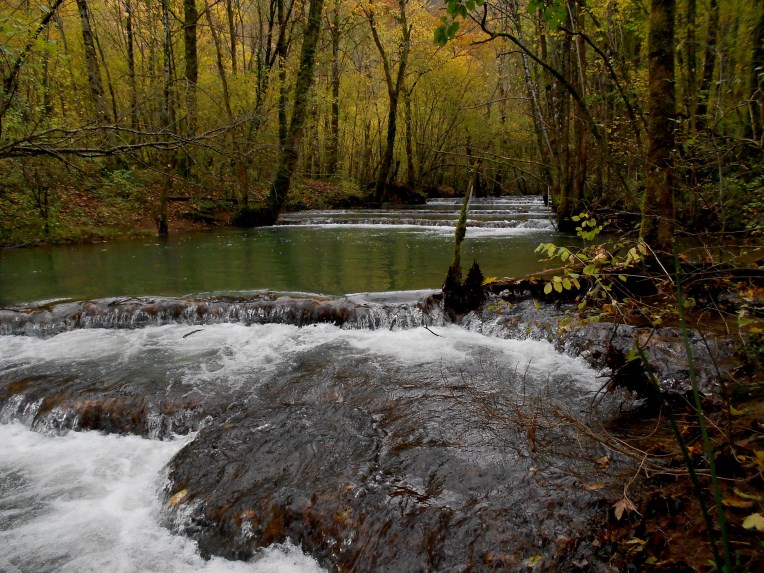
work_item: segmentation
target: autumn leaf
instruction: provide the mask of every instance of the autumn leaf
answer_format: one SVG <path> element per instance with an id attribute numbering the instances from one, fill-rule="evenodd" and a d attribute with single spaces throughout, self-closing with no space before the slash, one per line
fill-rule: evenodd
<path id="1" fill-rule="evenodd" d="M 752 530 L 754 529 L 761 532 L 764 532 L 764 517 L 759 513 L 754 513 L 745 518 L 743 522 L 743 527 L 746 529 Z"/>
<path id="2" fill-rule="evenodd" d="M 624 512 L 636 511 L 636 506 L 627 498 L 629 497 L 624 496 L 613 505 L 614 512 L 616 519 L 620 521 L 623 516 Z"/>
<path id="3" fill-rule="evenodd" d="M 595 460 L 595 464 L 597 467 L 604 468 L 608 467 L 610 462 L 610 459 L 608 455 L 605 455 Z"/>
<path id="4" fill-rule="evenodd" d="M 168 501 L 171 506 L 177 506 L 188 494 L 188 489 L 183 489 L 170 497 Z"/>
<path id="5" fill-rule="evenodd" d="M 749 508 L 754 506 L 753 501 L 745 500 L 737 498 L 726 498 L 726 497 L 722 499 L 722 503 L 728 507 L 743 508 Z"/>
<path id="6" fill-rule="evenodd" d="M 588 491 L 596 491 L 601 489 L 605 487 L 605 484 L 600 482 L 596 482 L 596 483 L 587 484 L 583 484 L 584 489 Z"/>

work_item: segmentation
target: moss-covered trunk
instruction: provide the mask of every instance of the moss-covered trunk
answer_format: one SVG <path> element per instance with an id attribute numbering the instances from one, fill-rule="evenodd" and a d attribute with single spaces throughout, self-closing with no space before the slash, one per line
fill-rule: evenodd
<path id="1" fill-rule="evenodd" d="M 676 112 L 674 66 L 674 34 L 675 0 L 651 0 L 649 25 L 649 92 L 648 157 L 642 210 L 641 237 L 660 251 L 669 251 L 674 230 L 674 173 L 672 153 L 675 145 Z"/>
<path id="2" fill-rule="evenodd" d="M 291 180 L 297 166 L 308 104 L 308 97 L 314 79 L 316 52 L 320 34 L 322 13 L 324 0 L 310 0 L 308 18 L 303 40 L 292 115 L 285 141 L 280 154 L 276 175 L 270 191 L 268 203 L 266 210 L 256 223 L 261 224 L 273 224 L 284 204 L 291 185 Z"/>

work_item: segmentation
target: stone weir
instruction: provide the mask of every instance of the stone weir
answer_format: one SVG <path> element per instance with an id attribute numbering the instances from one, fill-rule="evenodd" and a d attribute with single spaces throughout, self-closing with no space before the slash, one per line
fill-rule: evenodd
<path id="1" fill-rule="evenodd" d="M 225 323 L 254 324 L 286 324 L 300 327 L 325 323 L 345 329 L 388 330 L 441 326 L 453 321 L 470 331 L 501 338 L 548 340 L 560 351 L 573 356 L 580 356 L 593 367 L 609 372 L 614 385 L 641 392 L 649 387 L 647 376 L 652 373 L 666 392 L 681 394 L 690 390 L 690 375 L 683 333 L 677 328 L 659 328 L 600 322 L 576 321 L 573 306 L 562 303 L 540 303 L 529 289 L 519 289 L 491 294 L 481 309 L 451 320 L 443 310 L 441 292 L 421 291 L 410 293 L 366 293 L 342 297 L 264 292 L 245 297 L 185 298 L 157 297 L 119 297 L 76 302 L 59 302 L 36 307 L 0 309 L 0 335 L 49 336 L 76 329 L 89 328 L 131 329 L 169 324 L 204 325 Z M 688 333 L 688 342 L 693 355 L 699 387 L 703 392 L 717 392 L 724 381 L 722 373 L 736 366 L 734 341 L 728 336 L 718 337 L 691 329 Z M 633 358 L 635 349 L 642 349 L 647 365 Z M 516 281 L 524 286 L 529 281 Z"/>
<path id="2" fill-rule="evenodd" d="M 293 295 L 266 292 L 246 297 L 224 297 L 200 299 L 190 299 L 163 297 L 131 297 L 107 298 L 81 302 L 59 302 L 36 307 L 0 309 L 0 335 L 17 335 L 48 336 L 80 328 L 106 328 L 129 329 L 170 324 L 203 325 L 224 323 L 257 324 L 286 324 L 298 326 L 327 323 L 346 329 L 379 329 L 410 328 L 445 324 L 445 319 L 440 307 L 427 297 L 417 300 L 397 301 L 394 294 L 388 297 L 380 295 L 354 295 L 339 298 L 304 295 Z"/>

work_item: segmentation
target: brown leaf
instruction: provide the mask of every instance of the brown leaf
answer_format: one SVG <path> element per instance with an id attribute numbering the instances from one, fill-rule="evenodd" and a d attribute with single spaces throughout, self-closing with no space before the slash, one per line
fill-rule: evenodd
<path id="1" fill-rule="evenodd" d="M 596 483 L 587 484 L 583 484 L 584 489 L 588 491 L 594 491 L 599 490 L 605 487 L 605 484 L 600 482 L 596 482 Z"/>
<path id="2" fill-rule="evenodd" d="M 636 511 L 636 507 L 625 495 L 624 497 L 616 502 L 613 506 L 616 519 L 620 521 L 623 516 L 624 512 Z"/>
<path id="3" fill-rule="evenodd" d="M 607 454 L 595 460 L 595 465 L 598 467 L 602 468 L 606 468 L 608 467 L 610 462 L 610 458 Z"/>

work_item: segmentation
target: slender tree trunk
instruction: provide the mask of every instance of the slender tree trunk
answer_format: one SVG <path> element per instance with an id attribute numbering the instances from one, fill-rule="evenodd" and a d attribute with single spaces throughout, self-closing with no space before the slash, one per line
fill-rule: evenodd
<path id="1" fill-rule="evenodd" d="M 649 22 L 649 104 L 648 157 L 645 190 L 643 200 L 640 236 L 658 250 L 666 252 L 670 251 L 674 228 L 674 171 L 672 154 L 675 144 L 675 120 L 676 110 L 674 80 L 674 34 L 675 0 L 651 0 Z"/>
<path id="2" fill-rule="evenodd" d="M 685 42 L 686 65 L 685 94 L 685 106 L 690 128 L 693 132 L 696 128 L 695 114 L 697 106 L 697 96 L 696 92 L 697 86 L 697 42 L 695 33 L 696 23 L 696 0 L 687 0 L 687 10 Z"/>
<path id="3" fill-rule="evenodd" d="M 197 29 L 198 13 L 196 5 L 196 0 L 184 0 L 184 46 L 185 66 L 186 96 L 188 136 L 192 138 L 195 136 L 197 125 L 197 96 L 198 70 L 197 41 Z"/>
<path id="4" fill-rule="evenodd" d="M 584 112 L 580 102 L 576 101 L 574 111 L 574 140 L 576 152 L 575 174 L 573 184 L 570 206 L 570 215 L 574 217 L 581 209 L 581 203 L 584 198 L 588 164 L 588 130 L 583 116 Z M 577 59 L 575 67 L 578 71 L 581 94 L 584 98 L 587 90 L 586 74 L 587 69 L 586 46 L 583 35 L 579 34 L 576 38 L 576 53 Z M 575 12 L 577 21 L 577 31 L 583 32 L 585 27 L 584 15 L 576 3 Z"/>
<path id="5" fill-rule="evenodd" d="M 747 130 L 749 137 L 756 141 L 759 152 L 764 148 L 764 0 L 757 0 L 759 16 L 756 26 L 753 32 L 753 45 L 750 72 L 750 123 Z"/>
<path id="6" fill-rule="evenodd" d="M 93 31 L 91 25 L 88 5 L 86 0 L 76 0 L 82 27 L 82 34 L 89 90 L 93 107 L 98 123 L 107 123 L 110 121 L 96 49 Z"/>
<path id="7" fill-rule="evenodd" d="M 412 115 L 411 96 L 411 89 L 403 89 L 404 100 L 404 115 L 405 137 L 405 146 L 407 163 L 406 170 L 406 183 L 408 188 L 412 190 L 416 188 L 417 183 L 414 159 Z"/>
<path id="8" fill-rule="evenodd" d="M 128 76 L 130 88 L 130 127 L 133 132 L 130 138 L 131 143 L 136 143 L 136 135 L 135 133 L 138 129 L 138 116 L 137 93 L 134 46 L 133 17 L 132 0 L 126 0 L 125 4 L 126 16 L 126 29 L 128 68 Z"/>
<path id="9" fill-rule="evenodd" d="M 324 0 L 309 0 L 308 19 L 304 32 L 299 68 L 295 90 L 295 96 L 293 110 L 285 144 L 281 151 L 276 175 L 270 191 L 267 213 L 259 223 L 263 224 L 270 224 L 274 223 L 285 202 L 299 158 L 299 153 L 308 104 L 308 97 L 314 80 L 316 52 L 319 39 L 322 20 L 321 16 Z"/>
<path id="10" fill-rule="evenodd" d="M 160 122 L 165 135 L 165 139 L 169 142 L 169 132 L 171 128 L 172 106 L 172 74 L 171 33 L 169 15 L 169 0 L 162 0 L 162 15 L 163 37 L 162 43 L 163 55 L 163 93 Z M 160 209 L 158 221 L 158 233 L 164 236 L 168 235 L 169 230 L 168 221 L 168 202 L 169 192 L 172 186 L 172 173 L 174 169 L 174 154 L 170 151 L 164 151 L 166 162 L 162 167 L 165 174 L 165 179 L 160 198 Z"/>
<path id="11" fill-rule="evenodd" d="M 341 32 L 339 18 L 339 0 L 335 0 L 332 15 L 330 22 L 330 36 L 332 52 L 331 69 L 331 82 L 332 96 L 330 125 L 328 141 L 327 166 L 328 174 L 335 175 L 337 171 L 338 163 L 339 131 L 339 121 L 340 103 L 339 99 L 340 85 L 340 75 L 339 52 Z"/>
<path id="12" fill-rule="evenodd" d="M 278 130 L 279 149 L 280 153 L 286 145 L 288 126 L 287 110 L 288 102 L 287 75 L 286 64 L 288 45 L 286 41 L 286 14 L 284 4 L 284 0 L 276 0 L 277 4 L 277 15 L 279 26 L 279 34 L 276 46 L 276 58 L 278 62 L 279 70 Z"/>
<path id="13" fill-rule="evenodd" d="M 50 56 L 48 52 L 46 51 L 43 56 L 43 72 L 42 85 L 43 107 L 43 114 L 47 117 L 51 115 L 53 108 L 51 95 L 50 76 L 49 72 Z M 46 42 L 49 41 L 49 28 L 46 28 L 45 33 L 45 38 Z"/>
<path id="14" fill-rule="evenodd" d="M 373 4 L 371 3 L 367 16 L 375 43 L 382 59 L 388 93 L 389 103 L 387 133 L 380 166 L 375 187 L 375 202 L 380 203 L 384 200 L 392 163 L 397 128 L 398 106 L 398 101 L 404 78 L 410 50 L 410 34 L 411 30 L 408 24 L 406 10 L 407 0 L 398 0 L 399 13 L 398 20 L 401 27 L 402 37 L 400 53 L 396 77 L 394 80 L 390 60 L 379 35 L 377 28 Z"/>
<path id="15" fill-rule="evenodd" d="M 230 41 L 230 50 L 232 70 L 232 75 L 237 75 L 237 38 L 234 14 L 234 9 L 232 0 L 226 0 L 226 11 L 228 22 Z M 188 1 L 190 0 L 183 0 Z"/>
<path id="16" fill-rule="evenodd" d="M 719 23 L 719 9 L 718 0 L 710 0 L 708 15 L 708 25 L 707 29 L 705 51 L 701 82 L 697 95 L 697 101 L 695 113 L 696 122 L 696 128 L 701 129 L 708 125 L 708 120 L 707 115 L 713 77 L 714 67 L 716 56 L 716 47 Z"/>

